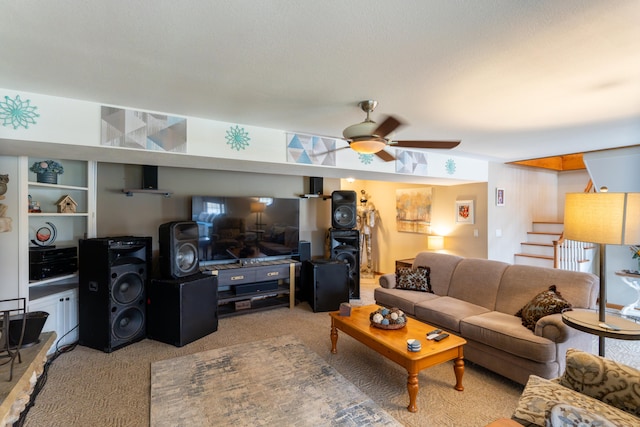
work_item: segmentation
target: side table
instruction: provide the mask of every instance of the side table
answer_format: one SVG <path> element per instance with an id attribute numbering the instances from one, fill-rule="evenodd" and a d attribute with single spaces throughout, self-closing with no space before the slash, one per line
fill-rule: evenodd
<path id="1" fill-rule="evenodd" d="M 575 309 L 562 312 L 562 319 L 565 324 L 581 331 L 601 337 L 628 340 L 640 340 L 640 323 L 611 314 L 605 314 L 605 322 L 600 322 L 598 310 L 590 309 Z"/>
<path id="2" fill-rule="evenodd" d="M 395 260 L 395 265 L 396 271 L 400 268 L 411 268 L 415 259 L 416 258 L 411 258 L 407 259 Z"/>

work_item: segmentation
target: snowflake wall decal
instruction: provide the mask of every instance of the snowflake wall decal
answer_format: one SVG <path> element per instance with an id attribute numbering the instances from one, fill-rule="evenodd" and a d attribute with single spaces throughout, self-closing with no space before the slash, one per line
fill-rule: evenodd
<path id="1" fill-rule="evenodd" d="M 27 130 L 30 124 L 36 124 L 35 118 L 41 116 L 34 111 L 38 108 L 30 105 L 30 100 L 22 101 L 19 95 L 16 95 L 15 99 L 11 99 L 9 96 L 5 96 L 5 101 L 0 103 L 0 117 L 3 126 L 11 126 L 15 129 L 22 126 Z"/>
<path id="2" fill-rule="evenodd" d="M 456 171 L 456 165 L 454 160 L 452 159 L 448 159 L 445 164 L 445 168 L 447 172 L 449 175 L 453 175 Z"/>
<path id="3" fill-rule="evenodd" d="M 372 163 L 374 155 L 372 154 L 362 154 L 360 153 L 358 154 L 360 162 L 367 165 Z"/>
<path id="4" fill-rule="evenodd" d="M 244 128 L 240 128 L 237 124 L 235 127 L 230 127 L 226 132 L 225 140 L 226 139 L 228 144 L 232 148 L 238 151 L 242 149 L 246 149 L 249 145 L 250 138 Z"/>

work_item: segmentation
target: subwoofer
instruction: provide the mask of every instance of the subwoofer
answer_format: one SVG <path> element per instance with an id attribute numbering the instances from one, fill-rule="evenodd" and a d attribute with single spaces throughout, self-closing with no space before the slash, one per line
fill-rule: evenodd
<path id="1" fill-rule="evenodd" d="M 160 254 L 159 258 L 160 270 L 161 275 L 165 278 L 182 278 L 199 272 L 198 243 L 199 236 L 198 227 L 196 223 L 192 221 L 176 221 L 160 225 L 159 230 L 159 244 Z"/>
<path id="2" fill-rule="evenodd" d="M 117 349 L 145 338 L 146 334 L 146 293 L 148 273 L 151 265 L 151 237 L 122 236 L 79 240 L 79 344 L 109 353 Z"/>
<path id="3" fill-rule="evenodd" d="M 357 219 L 357 214 L 356 207 L 357 197 L 355 191 L 334 191 L 331 196 L 332 222 L 332 228 L 341 229 L 352 229 L 356 227 Z"/>
<path id="4" fill-rule="evenodd" d="M 360 236 L 358 230 L 353 230 L 329 229 L 331 251 L 330 252 L 330 258 L 348 264 L 349 270 L 349 282 L 350 298 L 356 299 L 360 299 L 360 261 L 359 240 Z"/>
<path id="5" fill-rule="evenodd" d="M 218 327 L 218 294 L 217 277 L 203 274 L 196 274 L 182 279 L 162 280 L 152 280 L 148 291 L 147 306 L 148 321 L 147 326 L 147 336 L 152 339 L 180 347 L 216 331 Z"/>
<path id="6" fill-rule="evenodd" d="M 315 260 L 303 262 L 302 269 L 305 285 L 304 294 L 311 307 L 314 312 L 331 311 L 338 310 L 342 302 L 349 302 L 349 278 L 348 266 L 341 262 L 336 260 Z"/>

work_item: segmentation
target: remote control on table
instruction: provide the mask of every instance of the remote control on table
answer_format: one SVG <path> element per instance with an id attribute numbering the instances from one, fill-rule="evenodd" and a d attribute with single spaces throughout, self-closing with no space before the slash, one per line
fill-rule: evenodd
<path id="1" fill-rule="evenodd" d="M 427 333 L 426 336 L 427 339 L 431 340 L 435 338 L 444 331 L 440 330 L 442 329 L 437 329 Z"/>
<path id="2" fill-rule="evenodd" d="M 435 339 L 433 340 L 438 342 L 448 337 L 450 335 L 446 333 L 442 333 L 434 338 Z"/>

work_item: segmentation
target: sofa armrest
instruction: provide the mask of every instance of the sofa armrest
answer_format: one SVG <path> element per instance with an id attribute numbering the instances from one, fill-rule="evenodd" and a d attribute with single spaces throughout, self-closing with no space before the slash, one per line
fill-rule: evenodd
<path id="1" fill-rule="evenodd" d="M 578 333 L 579 331 L 566 325 L 562 320 L 562 315 L 558 313 L 545 316 L 539 319 L 535 327 L 535 335 L 546 338 L 556 343 L 560 343 L 565 342 Z"/>
<path id="2" fill-rule="evenodd" d="M 379 277 L 379 282 L 380 286 L 386 288 L 391 289 L 395 288 L 396 284 L 396 277 L 395 273 L 389 273 L 383 275 Z"/>

